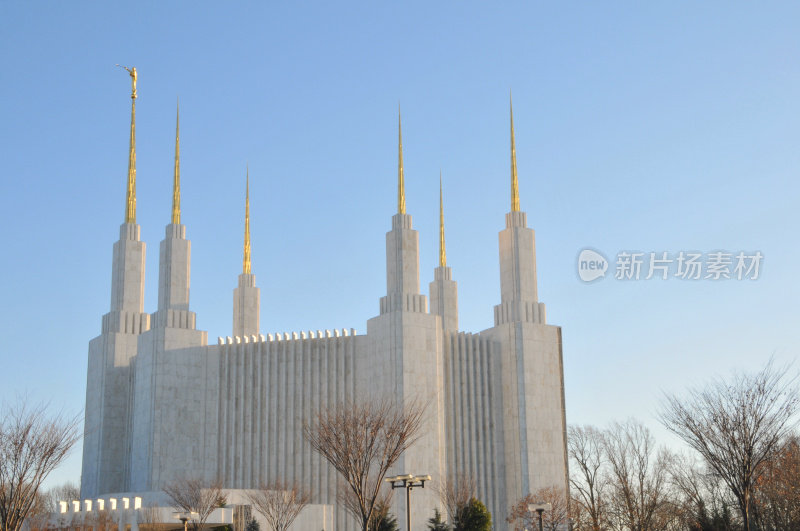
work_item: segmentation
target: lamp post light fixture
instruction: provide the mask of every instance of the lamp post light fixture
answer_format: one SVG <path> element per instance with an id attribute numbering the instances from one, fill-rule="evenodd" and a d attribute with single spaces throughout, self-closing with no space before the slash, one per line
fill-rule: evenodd
<path id="1" fill-rule="evenodd" d="M 543 531 L 543 521 L 542 516 L 544 511 L 549 511 L 552 509 L 552 505 L 549 503 L 537 503 L 533 504 L 528 504 L 528 512 L 534 512 L 534 511 L 538 513 L 539 527 L 539 531 Z"/>
<path id="2" fill-rule="evenodd" d="M 402 488 L 406 489 L 407 530 L 410 531 L 410 491 L 416 487 L 424 488 L 426 482 L 431 480 L 431 475 L 417 475 L 407 474 L 384 478 L 385 480 L 391 484 L 392 489 L 398 488 Z"/>
<path id="3" fill-rule="evenodd" d="M 188 522 L 193 515 L 199 515 L 195 512 L 183 512 L 177 512 L 173 514 L 173 517 L 179 520 L 183 523 L 184 527 L 184 531 L 188 531 Z"/>

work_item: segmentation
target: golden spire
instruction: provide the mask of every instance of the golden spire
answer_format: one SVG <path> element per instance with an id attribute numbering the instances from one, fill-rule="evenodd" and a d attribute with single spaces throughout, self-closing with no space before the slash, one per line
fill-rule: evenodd
<path id="1" fill-rule="evenodd" d="M 398 214 L 405 214 L 406 212 L 404 185 L 403 157 L 402 148 L 402 139 L 401 120 L 400 109 L 398 105 L 398 130 L 399 148 L 398 161 Z"/>
<path id="2" fill-rule="evenodd" d="M 440 238 L 439 263 L 439 267 L 446 267 L 445 237 L 444 224 L 443 208 L 442 185 L 442 180 L 441 169 L 440 171 Z"/>
<path id="3" fill-rule="evenodd" d="M 244 241 L 243 264 L 243 274 L 251 274 L 251 256 L 250 233 L 249 199 L 249 163 L 247 169 L 246 192 L 246 201 L 245 224 Z"/>
<path id="4" fill-rule="evenodd" d="M 135 140 L 135 100 L 137 96 L 136 84 L 137 80 L 137 72 L 135 67 L 130 68 L 121 66 L 128 71 L 132 81 L 132 91 L 131 95 L 132 103 L 131 119 L 129 153 L 129 161 L 127 185 L 125 223 L 136 224 L 136 163 Z"/>
<path id="5" fill-rule="evenodd" d="M 513 106 L 510 92 L 510 113 L 511 135 L 511 211 L 516 212 L 520 210 L 519 199 L 518 180 L 516 160 L 513 114 Z"/>
<path id="6" fill-rule="evenodd" d="M 176 116 L 176 132 L 175 151 L 174 174 L 173 196 L 172 211 L 172 224 L 180 224 L 181 213 L 180 208 L 180 153 L 179 130 L 179 104 L 178 102 Z"/>

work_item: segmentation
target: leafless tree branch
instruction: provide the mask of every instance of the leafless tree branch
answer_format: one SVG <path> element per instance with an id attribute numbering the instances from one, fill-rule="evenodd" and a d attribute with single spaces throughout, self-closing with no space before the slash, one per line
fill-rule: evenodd
<path id="1" fill-rule="evenodd" d="M 601 531 L 606 529 L 606 512 L 608 478 L 604 472 L 604 466 L 606 462 L 604 440 L 602 432 L 593 426 L 569 426 L 568 431 L 568 451 L 571 462 L 571 473 L 570 483 L 573 496 L 571 503 L 580 505 L 580 513 L 587 516 L 589 529 L 593 531 Z"/>
<path id="2" fill-rule="evenodd" d="M 37 500 L 37 494 L 44 479 L 64 460 L 79 438 L 79 416 L 69 417 L 59 414 L 48 416 L 44 405 L 30 407 L 21 397 L 14 405 L 4 404 L 0 413 L 0 524 L 2 531 L 18 531 L 26 517 Z"/>
<path id="3" fill-rule="evenodd" d="M 763 464 L 775 455 L 781 444 L 797 424 L 796 416 L 800 399 L 797 386 L 797 376 L 790 376 L 788 368 L 776 369 L 771 360 L 764 369 L 755 374 L 736 374 L 731 381 L 715 380 L 703 388 L 689 390 L 685 396 L 666 395 L 659 416 L 661 422 L 701 456 L 707 465 L 730 489 L 738 503 L 745 530 L 751 529 L 754 488 L 760 476 Z"/>
<path id="4" fill-rule="evenodd" d="M 425 407 L 416 401 L 404 407 L 389 398 L 358 403 L 343 403 L 331 408 L 318 412 L 311 422 L 304 426 L 304 435 L 314 449 L 322 455 L 339 473 L 354 497 L 355 512 L 363 531 L 367 531 L 371 517 L 379 497 L 382 483 L 388 471 L 406 449 L 418 440 Z"/>
<path id="5" fill-rule="evenodd" d="M 611 483 L 609 512 L 618 527 L 639 531 L 655 531 L 668 529 L 676 515 L 670 495 L 670 488 L 668 472 L 672 457 L 665 449 L 656 449 L 654 439 L 649 430 L 638 421 L 630 420 L 623 423 L 614 423 L 604 434 L 605 454 L 608 460 Z"/>
<path id="6" fill-rule="evenodd" d="M 262 485 L 260 489 L 248 491 L 247 498 L 255 510 L 262 514 L 270 527 L 274 531 L 285 531 L 310 501 L 310 496 L 295 484 L 287 485 L 280 481 L 276 481 L 269 484 Z"/>
<path id="7" fill-rule="evenodd" d="M 191 479 L 179 480 L 166 485 L 163 489 L 175 507 L 190 515 L 190 520 L 193 531 L 201 530 L 210 515 L 216 508 L 224 506 L 228 501 L 222 489 L 222 483 L 218 480 L 210 484 L 196 478 Z"/>
<path id="8" fill-rule="evenodd" d="M 527 495 L 515 503 L 511 508 L 509 515 L 506 520 L 515 530 L 532 529 L 538 529 L 538 515 L 527 510 L 530 504 L 543 503 L 550 503 L 550 510 L 543 512 L 542 517 L 543 530 L 552 531 L 558 531 L 566 528 L 568 521 L 568 502 L 563 490 L 556 487 L 549 487 L 540 489 Z"/>
<path id="9" fill-rule="evenodd" d="M 440 500 L 445 508 L 452 524 L 459 512 L 469 504 L 471 499 L 477 497 L 477 485 L 475 479 L 469 475 L 455 474 L 441 481 L 433 487 L 434 491 L 438 494 Z"/>

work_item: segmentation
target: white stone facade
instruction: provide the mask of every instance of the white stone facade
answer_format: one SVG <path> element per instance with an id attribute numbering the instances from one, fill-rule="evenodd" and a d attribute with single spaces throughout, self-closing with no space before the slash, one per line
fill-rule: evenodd
<path id="1" fill-rule="evenodd" d="M 46 515 L 43 522 L 40 515 L 26 520 L 22 531 L 37 529 L 67 530 L 76 529 L 108 529 L 111 522 L 118 529 L 123 530 L 138 531 L 142 528 L 151 529 L 180 529 L 183 524 L 176 513 L 183 513 L 182 509 L 172 506 L 171 501 L 161 490 L 152 492 L 121 493 L 107 494 L 97 498 L 59 501 L 59 512 Z M 326 529 L 333 529 L 334 508 L 330 505 L 308 504 L 302 510 L 286 531 L 302 531 Z M 227 525 L 236 530 L 234 513 L 237 507 L 248 504 L 247 491 L 230 489 L 225 491 L 226 505 L 212 510 L 205 522 L 206 528 Z M 261 514 L 251 508 L 250 517 L 257 521 L 261 529 L 269 531 L 268 521 Z"/>
<path id="2" fill-rule="evenodd" d="M 476 334 L 458 331 L 457 285 L 448 266 L 436 267 L 430 287 L 431 311 L 426 296 L 420 292 L 418 236 L 407 213 L 396 214 L 386 238 L 387 295 L 380 299 L 380 314 L 366 322 L 366 334 L 357 335 L 354 330 L 259 334 L 259 294 L 254 275 L 241 274 L 234 294 L 233 335 L 209 346 L 206 332 L 195 330 L 195 314 L 189 310 L 190 248 L 183 225 L 169 224 L 160 248 L 159 305 L 152 315 L 143 312 L 145 244 L 139 240 L 139 225 L 123 224 L 119 241 L 114 244 L 111 311 L 103 317 L 102 334 L 90 342 L 81 497 L 96 498 L 116 492 L 157 492 L 168 482 L 191 476 L 222 480 L 226 489 L 248 489 L 273 480 L 300 483 L 311 491 L 313 504 L 334 507 L 328 529 L 349 530 L 357 526 L 337 504 L 338 474 L 303 439 L 303 426 L 317 410 L 348 400 L 359 400 L 386 393 L 407 401 L 419 396 L 428 403 L 421 437 L 389 474 L 430 474 L 433 478 L 426 488 L 412 492 L 413 528 L 421 531 L 440 502 L 430 485 L 459 473 L 476 478 L 479 498 L 490 508 L 497 528 L 504 529 L 507 510 L 518 498 L 541 487 L 555 486 L 568 489 L 561 328 L 546 324 L 544 303 L 538 302 L 534 232 L 526 226 L 525 212 L 511 211 L 500 235 L 501 298 L 495 309 L 495 326 Z M 394 495 L 394 514 L 405 529 L 405 495 Z"/>

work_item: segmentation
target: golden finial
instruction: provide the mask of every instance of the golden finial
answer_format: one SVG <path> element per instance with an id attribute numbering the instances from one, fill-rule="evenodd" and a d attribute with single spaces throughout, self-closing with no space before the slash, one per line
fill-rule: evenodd
<path id="1" fill-rule="evenodd" d="M 520 210 L 519 199 L 518 180 L 516 158 L 513 113 L 513 106 L 510 91 L 510 113 L 511 135 L 511 211 L 516 212 Z"/>
<path id="2" fill-rule="evenodd" d="M 137 80 L 137 72 L 135 67 L 130 68 L 116 64 L 128 71 L 132 81 L 132 91 L 131 95 L 132 103 L 129 151 L 129 161 L 126 200 L 126 206 L 125 223 L 136 224 L 136 163 L 135 140 L 135 100 L 137 96 L 136 84 Z"/>
<path id="3" fill-rule="evenodd" d="M 249 163 L 247 167 L 246 192 L 246 201 L 245 224 L 244 242 L 243 265 L 243 274 L 251 274 L 251 256 L 250 233 L 249 199 Z"/>
<path id="4" fill-rule="evenodd" d="M 446 267 L 445 237 L 444 225 L 443 206 L 442 181 L 441 169 L 440 172 L 440 238 L 439 263 L 439 267 Z"/>
<path id="5" fill-rule="evenodd" d="M 178 101 L 176 116 L 176 132 L 175 151 L 174 174 L 173 196 L 172 211 L 172 224 L 180 224 L 181 213 L 180 208 L 180 153 L 179 130 L 179 103 Z"/>
<path id="6" fill-rule="evenodd" d="M 398 214 L 405 214 L 406 212 L 404 185 L 403 155 L 402 148 L 402 140 L 401 119 L 400 108 L 398 105 L 398 137 L 399 141 L 398 168 Z"/>

